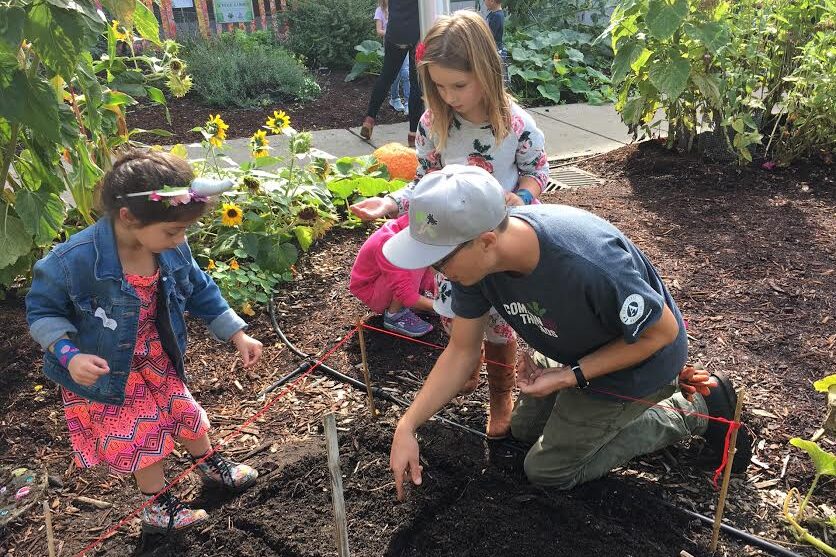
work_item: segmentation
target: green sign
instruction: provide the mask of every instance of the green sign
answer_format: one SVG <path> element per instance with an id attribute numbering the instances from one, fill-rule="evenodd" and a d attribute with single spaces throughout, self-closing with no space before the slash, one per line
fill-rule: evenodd
<path id="1" fill-rule="evenodd" d="M 214 0 L 213 4 L 216 23 L 220 24 L 244 22 L 250 22 L 254 20 L 253 6 L 251 0 Z"/>

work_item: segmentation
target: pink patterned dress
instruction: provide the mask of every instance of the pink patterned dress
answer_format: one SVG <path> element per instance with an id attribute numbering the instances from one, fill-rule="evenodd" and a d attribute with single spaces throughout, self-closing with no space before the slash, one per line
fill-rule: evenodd
<path id="1" fill-rule="evenodd" d="M 163 459 L 174 450 L 174 437 L 196 439 L 208 430 L 209 424 L 206 412 L 194 399 L 183 382 L 178 376 L 174 365 L 163 348 L 155 322 L 159 271 L 152 276 L 124 275 L 141 300 L 138 330 L 132 363 L 126 386 L 124 404 L 120 406 L 95 402 L 83 398 L 62 388 L 65 415 L 76 463 L 80 467 L 91 467 L 105 462 L 114 472 L 132 473 Z"/>

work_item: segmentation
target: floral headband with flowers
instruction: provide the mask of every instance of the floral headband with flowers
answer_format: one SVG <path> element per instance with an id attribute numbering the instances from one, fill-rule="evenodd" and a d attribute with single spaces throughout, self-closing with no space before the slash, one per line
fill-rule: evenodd
<path id="1" fill-rule="evenodd" d="M 117 200 L 133 197 L 147 197 L 149 201 L 159 201 L 164 203 L 168 206 L 184 205 L 193 202 L 205 203 L 212 197 L 227 192 L 234 186 L 234 182 L 229 179 L 220 180 L 212 178 L 202 177 L 193 179 L 188 187 L 179 187 L 175 188 L 167 186 L 161 189 L 130 193 L 117 196 Z"/>
<path id="2" fill-rule="evenodd" d="M 416 62 L 420 63 L 423 59 L 425 54 L 426 46 L 424 42 L 419 42 L 416 47 L 415 52 L 415 58 Z"/>

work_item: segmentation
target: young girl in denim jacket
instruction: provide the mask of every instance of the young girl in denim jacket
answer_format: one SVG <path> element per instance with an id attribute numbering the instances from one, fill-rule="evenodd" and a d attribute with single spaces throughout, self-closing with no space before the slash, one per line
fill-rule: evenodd
<path id="1" fill-rule="evenodd" d="M 188 507 L 169 491 L 157 496 L 166 484 L 163 461 L 172 451 L 176 439 L 196 460 L 204 458 L 197 468 L 206 481 L 234 490 L 246 489 L 256 481 L 257 471 L 212 451 L 206 412 L 193 398 L 187 387 L 183 359 L 186 346 L 185 311 L 204 320 L 215 337 L 235 344 L 246 368 L 259 361 L 263 345 L 243 332 L 247 324 L 231 309 L 210 277 L 198 267 L 185 240 L 185 231 L 208 209 L 207 182 L 196 182 L 187 161 L 159 151 L 136 150 L 120 158 L 104 178 L 98 194 L 105 217 L 57 246 L 34 266 L 32 287 L 25 300 L 31 335 L 45 350 L 44 373 L 60 386 L 71 445 L 79 468 L 105 463 L 116 473 L 133 474 L 141 493 L 155 500 L 141 511 L 143 531 L 164 532 L 191 527 L 207 519 L 206 511 Z"/>
<path id="2" fill-rule="evenodd" d="M 543 135 L 530 115 L 517 105 L 503 87 L 503 68 L 493 37 L 484 20 L 476 12 L 463 10 L 452 15 L 438 18 L 419 47 L 417 57 L 418 71 L 428 107 L 420 119 L 415 143 L 419 163 L 414 181 L 391 195 L 366 199 L 351 206 L 351 211 L 362 220 L 371 220 L 390 215 L 407 213 L 409 201 L 415 186 L 423 176 L 451 164 L 477 165 L 493 175 L 505 190 L 507 205 L 538 204 L 538 197 L 550 178 Z M 500 438 L 509 434 L 516 353 L 516 338 L 510 326 L 493 310 L 490 317 L 484 346 L 490 396 L 490 409 L 487 433 L 490 438 Z M 452 286 L 442 272 L 437 274 L 438 294 L 434 308 L 442 317 L 454 318 L 450 303 Z M 477 388 L 480 365 L 465 387 L 465 391 Z"/>

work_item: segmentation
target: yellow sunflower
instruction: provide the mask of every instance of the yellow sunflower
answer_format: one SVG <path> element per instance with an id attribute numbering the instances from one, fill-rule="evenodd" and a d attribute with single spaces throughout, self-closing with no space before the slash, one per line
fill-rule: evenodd
<path id="1" fill-rule="evenodd" d="M 226 137 L 226 131 L 229 127 L 220 116 L 219 114 L 213 116 L 211 115 L 205 126 L 206 132 L 212 136 L 209 139 L 210 144 L 216 147 L 221 147 Z"/>
<path id="2" fill-rule="evenodd" d="M 235 226 L 241 224 L 243 217 L 243 213 L 241 207 L 233 203 L 223 203 L 221 211 L 222 225 L 229 227 Z"/>
<path id="3" fill-rule="evenodd" d="M 127 41 L 128 39 L 128 33 L 120 29 L 121 26 L 118 20 L 112 20 L 111 29 L 116 40 Z"/>
<path id="4" fill-rule="evenodd" d="M 230 269 L 233 270 L 239 270 L 240 268 L 240 266 L 236 259 L 232 259 L 230 262 Z"/>
<path id="5" fill-rule="evenodd" d="M 273 112 L 272 116 L 268 117 L 265 127 L 275 134 L 281 133 L 290 126 L 290 116 L 282 110 L 278 110 Z"/>
<path id="6" fill-rule="evenodd" d="M 252 306 L 251 302 L 247 301 L 242 305 L 241 310 L 242 313 L 248 316 L 254 316 L 255 312 Z"/>
<path id="7" fill-rule="evenodd" d="M 206 269 L 210 271 L 216 269 L 216 265 L 214 260 L 213 259 L 209 259 Z"/>
<path id="8" fill-rule="evenodd" d="M 250 140 L 250 146 L 253 158 L 260 158 L 268 155 L 268 142 L 266 138 L 266 130 L 257 130 Z"/>

